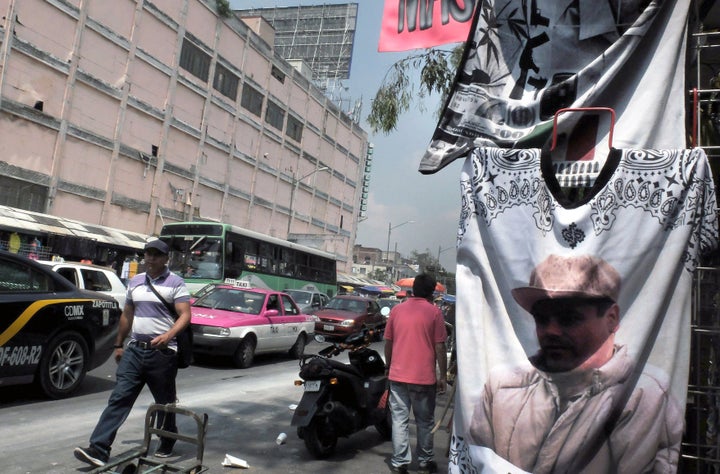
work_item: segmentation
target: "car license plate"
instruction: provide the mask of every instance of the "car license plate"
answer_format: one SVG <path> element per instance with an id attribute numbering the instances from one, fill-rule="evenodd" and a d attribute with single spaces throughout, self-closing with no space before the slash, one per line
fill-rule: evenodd
<path id="1" fill-rule="evenodd" d="M 305 391 L 312 392 L 316 392 L 320 390 L 321 381 L 317 380 L 308 380 L 310 381 L 305 381 Z"/>
<path id="2" fill-rule="evenodd" d="M 326 331 L 334 331 L 334 326 L 330 325 L 323 325 L 323 329 Z"/>

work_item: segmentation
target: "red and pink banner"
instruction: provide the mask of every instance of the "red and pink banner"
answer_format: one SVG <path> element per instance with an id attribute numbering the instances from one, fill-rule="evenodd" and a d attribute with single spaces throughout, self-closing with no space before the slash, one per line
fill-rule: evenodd
<path id="1" fill-rule="evenodd" d="M 424 48 L 450 43 L 466 41 L 471 26 L 476 0 L 386 0 L 384 10 L 378 51 L 383 52 L 405 51 L 413 49 Z"/>

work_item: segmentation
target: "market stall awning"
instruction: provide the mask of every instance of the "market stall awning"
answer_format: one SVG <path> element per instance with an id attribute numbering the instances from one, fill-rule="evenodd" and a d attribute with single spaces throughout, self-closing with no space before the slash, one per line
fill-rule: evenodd
<path id="1" fill-rule="evenodd" d="M 53 234 L 62 236 L 83 238 L 106 244 L 124 247 L 137 250 L 142 250 L 149 236 L 139 233 L 95 224 L 91 224 L 71 219 L 0 205 L 0 227 L 4 230 L 40 234 Z"/>
<path id="2" fill-rule="evenodd" d="M 394 294 L 395 290 L 387 286 L 383 286 L 369 285 L 370 286 L 365 286 L 358 288 L 359 291 L 370 294 L 377 294 L 375 295 L 384 294 Z"/>
<path id="3" fill-rule="evenodd" d="M 414 282 L 414 277 L 410 278 L 404 278 L 396 281 L 395 285 L 396 285 L 405 290 L 411 290 Z M 446 287 L 442 284 L 438 282 L 435 287 L 435 291 L 443 293 L 446 292 Z"/>

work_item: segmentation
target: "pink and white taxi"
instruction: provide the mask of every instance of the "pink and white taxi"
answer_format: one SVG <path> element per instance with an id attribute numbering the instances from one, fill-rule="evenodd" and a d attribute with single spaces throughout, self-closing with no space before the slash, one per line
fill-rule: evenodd
<path id="1" fill-rule="evenodd" d="M 246 368 L 251 366 L 255 354 L 275 352 L 288 352 L 291 357 L 298 358 L 302 356 L 306 344 L 314 331 L 316 316 L 302 314 L 295 302 L 288 294 L 279 291 L 248 287 L 245 282 L 239 281 L 234 283 L 217 285 L 192 303 L 193 350 L 195 354 L 230 356 L 237 367 Z"/>

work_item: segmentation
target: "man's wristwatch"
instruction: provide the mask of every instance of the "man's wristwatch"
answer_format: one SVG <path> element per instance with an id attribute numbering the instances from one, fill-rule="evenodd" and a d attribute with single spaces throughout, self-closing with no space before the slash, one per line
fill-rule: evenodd
<path id="1" fill-rule="evenodd" d="M 121 344 L 122 345 L 116 345 L 112 346 L 116 349 L 120 349 L 125 347 Z"/>

